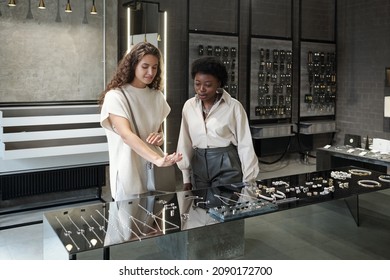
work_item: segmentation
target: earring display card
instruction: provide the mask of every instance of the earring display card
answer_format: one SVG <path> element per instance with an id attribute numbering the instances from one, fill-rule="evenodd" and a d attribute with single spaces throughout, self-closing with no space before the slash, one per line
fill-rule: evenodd
<path id="1" fill-rule="evenodd" d="M 203 56 L 214 56 L 220 58 L 226 67 L 228 74 L 228 83 L 224 88 L 232 97 L 236 98 L 238 95 L 238 38 L 235 36 L 211 35 L 205 34 L 197 34 L 189 33 L 189 69 L 188 73 L 190 73 L 191 64 L 194 60 Z M 194 95 L 193 79 L 189 78 L 189 97 L 193 97 Z"/>
<path id="2" fill-rule="evenodd" d="M 252 38 L 251 51 L 251 84 L 250 107 L 250 120 L 257 120 L 287 119 L 291 118 L 292 73 L 292 45 L 291 41 L 281 40 L 276 40 Z"/>
<path id="3" fill-rule="evenodd" d="M 322 116 L 333 115 L 335 114 L 335 102 L 337 89 L 336 84 L 336 58 L 335 45 L 333 44 L 315 43 L 303 42 L 301 46 L 301 66 L 300 117 Z"/>

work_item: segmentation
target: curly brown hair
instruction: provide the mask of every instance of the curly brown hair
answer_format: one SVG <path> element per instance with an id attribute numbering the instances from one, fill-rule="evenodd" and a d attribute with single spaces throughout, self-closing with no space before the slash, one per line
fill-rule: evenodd
<path id="1" fill-rule="evenodd" d="M 158 90 L 162 90 L 163 83 L 162 72 L 163 66 L 163 62 L 162 55 L 159 49 L 152 44 L 148 42 L 140 42 L 132 47 L 131 51 L 124 56 L 119 63 L 116 72 L 104 91 L 101 94 L 99 100 L 99 104 L 102 105 L 104 101 L 105 96 L 108 91 L 122 86 L 133 81 L 135 77 L 135 70 L 138 64 L 142 59 L 146 55 L 151 55 L 155 56 L 158 60 L 158 66 L 156 75 L 154 79 L 151 83 L 147 85 L 150 88 Z"/>

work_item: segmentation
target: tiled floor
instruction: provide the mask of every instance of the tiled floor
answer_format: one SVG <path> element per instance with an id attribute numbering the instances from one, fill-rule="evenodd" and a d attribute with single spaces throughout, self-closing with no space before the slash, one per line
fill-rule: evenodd
<path id="1" fill-rule="evenodd" d="M 353 259 L 373 260 L 390 259 L 390 191 L 386 190 L 360 196 L 360 211 L 361 223 L 359 228 L 356 224 L 343 200 L 333 201 L 250 218 L 245 220 L 245 254 L 239 259 L 252 259 L 287 260 L 292 259 L 303 260 L 308 259 L 319 260 L 344 260 Z M 43 236 L 42 223 L 8 229 L 0 231 L 0 260 L 38 260 L 43 258 Z M 152 238 L 141 242 L 136 242 L 110 250 L 112 259 L 169 259 L 172 258 L 160 249 Z M 308 162 L 303 163 L 298 157 L 292 157 L 271 165 L 260 163 L 261 169 L 260 179 L 310 172 L 315 170 L 315 159 L 310 158 Z M 13 221 L 26 222 L 41 218 L 42 211 L 37 211 L 33 213 L 13 215 L 0 217 L 0 223 L 9 223 Z M 80 258 L 93 259 L 98 256 L 85 254 Z"/>

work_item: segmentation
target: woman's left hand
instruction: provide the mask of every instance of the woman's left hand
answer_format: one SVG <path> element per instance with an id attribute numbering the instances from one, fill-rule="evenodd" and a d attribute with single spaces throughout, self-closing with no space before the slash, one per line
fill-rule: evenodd
<path id="1" fill-rule="evenodd" d="M 146 137 L 146 142 L 153 145 L 157 146 L 161 146 L 163 142 L 163 140 L 162 133 L 155 132 L 151 132 L 147 138 Z"/>
<path id="2" fill-rule="evenodd" d="M 165 154 L 164 157 L 161 158 L 154 162 L 155 165 L 161 167 L 165 167 L 173 165 L 182 160 L 183 156 L 182 157 L 182 153 L 178 153 L 174 152 L 174 153 L 167 155 L 169 154 Z"/>

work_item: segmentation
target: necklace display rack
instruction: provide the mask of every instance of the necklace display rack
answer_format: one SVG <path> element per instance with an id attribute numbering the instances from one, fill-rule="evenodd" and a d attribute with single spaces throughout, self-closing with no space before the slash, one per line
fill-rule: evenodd
<path id="1" fill-rule="evenodd" d="M 104 247 L 108 244 L 122 243 L 128 241 L 140 241 L 145 238 L 149 238 L 158 235 L 164 234 L 170 231 L 176 231 L 180 229 L 180 221 L 176 203 L 168 203 L 164 202 L 159 210 L 152 211 L 140 204 L 127 203 L 127 207 L 121 207 L 112 209 L 105 204 L 98 208 L 95 206 L 88 206 L 84 208 L 63 211 L 54 215 L 55 220 L 59 226 L 53 225 L 57 229 L 57 233 L 62 240 L 66 249 L 70 254 Z M 130 211 L 135 212 L 137 216 L 130 214 Z M 141 221 L 139 215 L 143 217 Z M 47 215 L 51 215 L 50 211 Z"/>

